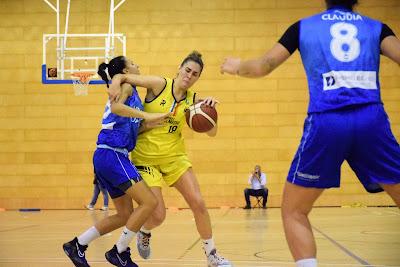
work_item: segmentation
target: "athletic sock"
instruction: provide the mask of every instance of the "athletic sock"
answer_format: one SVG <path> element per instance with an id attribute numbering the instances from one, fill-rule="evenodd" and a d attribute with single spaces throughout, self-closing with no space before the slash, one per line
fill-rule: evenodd
<path id="1" fill-rule="evenodd" d="M 215 244 L 213 238 L 209 238 L 211 239 L 203 240 L 202 241 L 203 245 L 203 249 L 205 250 L 207 257 L 210 254 L 213 249 L 215 249 Z"/>
<path id="2" fill-rule="evenodd" d="M 304 259 L 297 261 L 296 262 L 296 267 L 317 267 L 317 260 L 314 258 L 310 258 L 308 259 Z"/>
<path id="3" fill-rule="evenodd" d="M 123 229 L 121 236 L 116 245 L 117 247 L 118 253 L 120 253 L 124 251 L 128 248 L 130 243 L 133 239 L 136 234 L 137 233 L 130 230 L 125 226 Z"/>
<path id="4" fill-rule="evenodd" d="M 151 233 L 151 230 L 146 229 L 143 225 L 140 230 L 140 231 L 144 233 L 149 234 Z"/>
<path id="5" fill-rule="evenodd" d="M 100 237 L 100 233 L 98 231 L 95 227 L 96 226 L 93 226 L 79 236 L 78 239 L 78 243 L 82 245 L 87 245 L 91 242 L 99 237 Z"/>

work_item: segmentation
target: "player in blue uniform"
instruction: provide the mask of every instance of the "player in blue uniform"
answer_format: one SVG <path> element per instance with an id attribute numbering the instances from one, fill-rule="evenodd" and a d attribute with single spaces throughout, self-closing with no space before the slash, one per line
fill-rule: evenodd
<path id="1" fill-rule="evenodd" d="M 84 267 L 89 266 L 84 253 L 91 241 L 107 233 L 124 226 L 121 236 L 115 246 L 105 254 L 107 261 L 116 266 L 138 266 L 131 261 L 129 245 L 136 233 L 151 214 L 157 205 L 157 201 L 153 194 L 141 177 L 139 173 L 128 157 L 128 153 L 134 149 L 141 121 L 143 119 L 150 123 L 158 123 L 167 118 L 169 114 L 153 113 L 144 112 L 142 102 L 135 87 L 125 83 L 121 88 L 120 98 L 115 102 L 108 101 L 103 115 L 101 131 L 98 136 L 97 147 L 93 157 L 94 171 L 99 181 L 108 191 L 117 210 L 117 214 L 104 218 L 79 236 L 63 245 L 64 251 L 76 266 Z M 111 60 L 109 64 L 102 63 L 99 67 L 98 73 L 107 84 L 116 73 L 128 73 L 139 74 L 138 66 L 125 57 L 121 56 Z M 132 200 L 139 204 L 134 213 Z"/>
<path id="2" fill-rule="evenodd" d="M 384 110 L 380 94 L 379 74 L 380 52 L 400 65 L 400 41 L 386 24 L 353 12 L 353 8 L 358 0 L 326 0 L 328 9 L 324 12 L 301 20 L 292 25 L 273 48 L 259 58 L 242 61 L 237 58 L 226 58 L 221 67 L 221 72 L 247 77 L 260 77 L 268 74 L 286 60 L 295 50 L 299 49 L 307 76 L 310 96 L 310 101 L 302 139 L 291 166 L 283 194 L 282 214 L 287 242 L 298 267 L 317 267 L 316 254 L 316 246 L 308 216 L 313 204 L 325 188 L 340 187 L 340 165 L 346 160 L 368 192 L 374 193 L 385 190 L 400 208 L 400 147 L 391 131 L 388 117 Z"/>

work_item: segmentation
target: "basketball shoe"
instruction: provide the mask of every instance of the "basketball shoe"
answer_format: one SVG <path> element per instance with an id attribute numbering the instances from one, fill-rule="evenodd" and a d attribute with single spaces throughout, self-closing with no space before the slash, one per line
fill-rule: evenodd
<path id="1" fill-rule="evenodd" d="M 105 256 L 108 262 L 109 262 L 115 266 L 124 267 L 138 267 L 138 265 L 131 260 L 130 253 L 131 255 L 129 246 L 126 251 L 119 253 L 118 252 L 116 245 L 114 245 L 113 248 L 105 253 Z"/>
<path id="2" fill-rule="evenodd" d="M 90 267 L 85 257 L 85 250 L 86 250 L 88 246 L 86 245 L 80 245 L 76 236 L 74 239 L 69 242 L 63 244 L 63 249 L 67 256 L 69 257 L 76 267 Z"/>
<path id="3" fill-rule="evenodd" d="M 207 257 L 207 259 L 208 267 L 232 267 L 233 265 L 226 259 L 219 255 L 218 254 L 216 251 L 216 249 L 213 249 Z"/>
<path id="4" fill-rule="evenodd" d="M 137 248 L 140 255 L 143 259 L 147 259 L 149 258 L 151 253 L 150 242 L 151 235 L 150 233 L 148 234 L 141 231 L 140 230 L 137 234 Z"/>
<path id="5" fill-rule="evenodd" d="M 89 210 L 94 210 L 94 206 L 90 204 L 89 204 L 84 207 Z"/>

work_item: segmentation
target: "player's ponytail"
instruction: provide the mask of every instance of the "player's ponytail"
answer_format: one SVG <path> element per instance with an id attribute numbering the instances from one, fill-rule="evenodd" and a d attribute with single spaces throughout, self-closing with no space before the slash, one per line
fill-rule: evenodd
<path id="1" fill-rule="evenodd" d="M 108 67 L 108 64 L 107 64 L 103 62 L 104 63 L 101 63 L 98 67 L 98 72 L 97 70 L 98 75 L 102 78 L 102 80 L 106 82 L 107 88 L 109 87 L 109 80 L 108 76 L 106 72 Z"/>
<path id="2" fill-rule="evenodd" d="M 201 68 L 200 73 L 200 75 L 203 69 L 204 65 L 202 58 L 202 56 L 198 51 L 194 50 L 183 60 L 180 66 L 181 67 L 186 63 L 190 61 L 196 62 Z"/>
<path id="3" fill-rule="evenodd" d="M 109 87 L 109 83 L 113 76 L 117 74 L 122 74 L 124 69 L 126 66 L 126 61 L 124 56 L 120 56 L 113 58 L 109 63 L 109 64 L 104 63 L 104 62 L 99 65 L 97 74 L 106 82 L 107 87 Z"/>

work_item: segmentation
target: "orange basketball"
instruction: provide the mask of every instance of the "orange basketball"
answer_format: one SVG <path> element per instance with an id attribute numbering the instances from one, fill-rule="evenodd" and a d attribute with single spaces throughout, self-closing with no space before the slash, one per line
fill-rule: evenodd
<path id="1" fill-rule="evenodd" d="M 218 116 L 217 112 L 215 108 L 205 104 L 201 102 L 193 105 L 189 107 L 189 108 L 186 112 L 186 121 L 189 127 L 195 131 L 200 133 L 209 131 L 216 125 Z"/>

